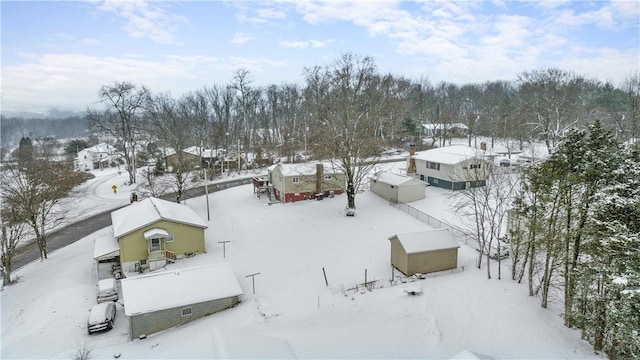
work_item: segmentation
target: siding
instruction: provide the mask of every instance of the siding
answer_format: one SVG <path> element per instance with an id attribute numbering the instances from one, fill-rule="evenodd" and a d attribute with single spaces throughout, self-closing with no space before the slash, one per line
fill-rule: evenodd
<path id="1" fill-rule="evenodd" d="M 408 255 L 408 268 L 405 275 L 412 275 L 418 273 L 428 273 L 435 272 L 457 268 L 457 248 L 455 249 L 447 249 L 411 254 Z"/>
<path id="2" fill-rule="evenodd" d="M 400 242 L 397 238 L 392 238 L 390 242 L 391 244 L 391 264 L 404 274 L 410 276 L 419 273 L 429 273 L 458 268 L 457 267 L 458 248 L 427 251 L 408 255 Z"/>
<path id="3" fill-rule="evenodd" d="M 174 241 L 170 243 L 165 243 L 165 249 L 172 251 L 179 255 L 192 252 L 201 253 L 205 252 L 204 243 L 204 229 L 195 226 L 177 223 L 165 220 L 162 220 L 155 223 L 151 224 L 124 236 L 119 239 L 121 263 L 137 261 L 147 259 L 148 253 L 149 241 L 144 238 L 144 232 L 154 228 L 161 228 L 167 230 L 169 233 L 174 235 Z"/>
<path id="4" fill-rule="evenodd" d="M 136 315 L 129 317 L 129 334 L 131 340 L 138 338 L 142 335 L 148 335 L 174 327 L 185 324 L 203 317 L 237 305 L 240 301 L 238 296 L 233 297 L 213 300 L 205 302 L 157 311 L 143 314 Z M 192 311 L 191 315 L 183 316 L 182 309 L 186 307 L 191 307 Z"/>

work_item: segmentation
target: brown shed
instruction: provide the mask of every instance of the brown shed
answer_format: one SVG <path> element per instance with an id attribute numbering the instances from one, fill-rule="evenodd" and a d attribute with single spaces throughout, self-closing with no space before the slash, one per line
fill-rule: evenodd
<path id="1" fill-rule="evenodd" d="M 391 264 L 405 275 L 409 276 L 418 273 L 429 273 L 458 268 L 457 267 L 458 248 L 461 246 L 453 238 L 448 229 L 435 229 L 421 232 L 394 235 L 389 238 L 391 246 Z"/>

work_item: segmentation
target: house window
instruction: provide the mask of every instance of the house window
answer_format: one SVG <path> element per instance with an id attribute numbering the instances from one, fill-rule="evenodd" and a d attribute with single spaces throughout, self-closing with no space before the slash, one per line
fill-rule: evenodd
<path id="1" fill-rule="evenodd" d="M 192 313 L 192 308 L 190 307 L 186 307 L 181 309 L 182 316 L 190 316 Z"/>
<path id="2" fill-rule="evenodd" d="M 479 169 L 481 168 L 481 164 L 471 164 L 470 167 L 472 169 Z"/>
<path id="3" fill-rule="evenodd" d="M 440 170 L 440 163 L 431 162 L 427 161 L 426 163 L 426 167 L 429 169 Z"/>
<path id="4" fill-rule="evenodd" d="M 325 174 L 324 176 L 324 180 L 332 180 L 332 175 L 328 174 Z"/>
<path id="5" fill-rule="evenodd" d="M 432 182 L 435 184 L 438 184 L 439 183 L 438 179 L 432 178 Z"/>
<path id="6" fill-rule="evenodd" d="M 152 252 L 161 250 L 160 243 L 160 238 L 153 238 L 149 241 L 151 241 L 150 246 L 150 251 Z"/>
<path id="7" fill-rule="evenodd" d="M 293 177 L 292 179 L 292 183 L 296 184 L 299 183 L 299 177 L 295 176 L 297 177 Z"/>
<path id="8" fill-rule="evenodd" d="M 169 243 L 174 242 L 174 235 L 172 234 L 168 234 L 168 236 L 166 238 L 166 242 Z"/>

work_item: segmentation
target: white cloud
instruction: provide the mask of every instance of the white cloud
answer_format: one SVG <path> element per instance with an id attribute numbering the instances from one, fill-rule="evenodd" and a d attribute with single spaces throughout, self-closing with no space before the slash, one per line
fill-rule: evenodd
<path id="1" fill-rule="evenodd" d="M 254 39 L 254 35 L 239 32 L 234 34 L 233 38 L 231 39 L 231 43 L 236 44 L 242 44 L 250 41 Z"/>
<path id="2" fill-rule="evenodd" d="M 286 17 L 286 13 L 283 11 L 275 9 L 260 9 L 258 10 L 257 11 L 258 15 L 260 18 L 271 19 L 281 19 L 285 17 Z"/>
<path id="3" fill-rule="evenodd" d="M 284 47 L 300 49 L 304 49 L 308 47 L 309 46 L 309 42 L 305 41 L 281 41 L 279 44 Z"/>
<path id="4" fill-rule="evenodd" d="M 323 48 L 327 46 L 333 42 L 333 40 L 314 40 L 313 39 L 306 41 L 282 41 L 278 43 L 284 47 L 300 49 L 304 49 L 309 47 L 314 48 Z"/>
<path id="5" fill-rule="evenodd" d="M 53 107 L 81 111 L 96 104 L 99 86 L 117 81 L 126 81 L 147 86 L 152 92 L 164 92 L 169 91 L 178 96 L 201 87 L 218 83 L 226 83 L 230 80 L 235 69 L 243 67 L 251 71 L 262 84 L 277 83 L 286 79 L 267 78 L 280 69 L 286 68 L 286 62 L 262 58 L 238 57 L 218 57 L 199 55 L 191 56 L 173 55 L 151 60 L 132 56 L 122 57 L 100 57 L 77 54 L 54 54 L 40 55 L 25 53 L 23 57 L 29 62 L 20 65 L 4 66 L 2 70 L 2 111 L 25 111 L 44 112 Z"/>
<path id="6" fill-rule="evenodd" d="M 135 38 L 148 38 L 155 42 L 162 43 L 175 43 L 175 39 L 173 33 L 180 25 L 187 23 L 187 18 L 166 12 L 158 6 L 156 2 L 148 2 L 143 0 L 137 1 L 129 1 L 107 0 L 97 8 L 102 11 L 112 13 L 119 17 L 123 18 L 126 22 L 123 28 L 129 35 Z"/>

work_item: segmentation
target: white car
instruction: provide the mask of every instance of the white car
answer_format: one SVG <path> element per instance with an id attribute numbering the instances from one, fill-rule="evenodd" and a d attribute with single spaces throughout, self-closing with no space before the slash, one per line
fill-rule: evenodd
<path id="1" fill-rule="evenodd" d="M 110 301 L 117 301 L 118 297 L 117 284 L 115 278 L 104 279 L 99 281 L 97 285 L 97 302 L 100 303 Z"/>
<path id="2" fill-rule="evenodd" d="M 87 330 L 89 334 L 99 331 L 112 329 L 115 320 L 116 314 L 116 306 L 114 302 L 108 301 L 96 305 L 91 308 L 89 313 L 89 317 L 87 325 Z"/>

